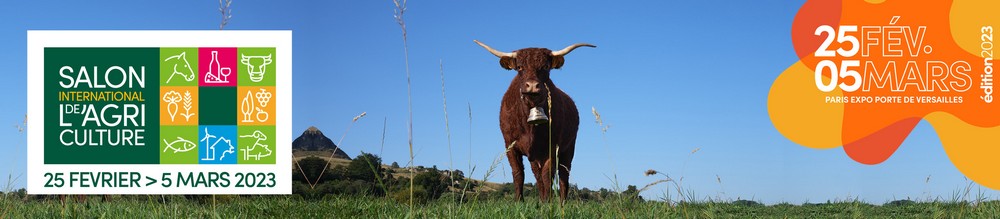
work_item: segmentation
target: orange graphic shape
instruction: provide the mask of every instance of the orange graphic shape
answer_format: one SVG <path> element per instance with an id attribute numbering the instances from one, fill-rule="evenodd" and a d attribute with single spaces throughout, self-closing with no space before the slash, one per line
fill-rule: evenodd
<path id="1" fill-rule="evenodd" d="M 994 32 L 1000 22 L 1000 1 L 919 1 L 880 0 L 826 1 L 810 0 L 803 5 L 792 24 L 791 33 L 794 50 L 800 59 L 776 78 L 768 96 L 768 111 L 776 129 L 793 142 L 812 148 L 831 148 L 843 145 L 845 153 L 858 163 L 879 164 L 890 158 L 920 120 L 925 119 L 935 128 L 949 157 L 959 170 L 972 180 L 991 188 L 1000 188 L 1000 177 L 993 173 L 1000 167 L 1000 159 L 995 158 L 1000 150 L 1000 110 L 997 103 L 989 103 L 979 97 L 988 93 L 980 84 L 988 81 L 987 65 L 993 66 L 982 46 L 994 45 L 995 41 L 984 43 L 983 28 L 991 25 Z M 818 89 L 816 68 L 821 61 L 829 61 L 835 64 L 836 72 L 823 67 L 818 76 L 821 84 L 839 80 L 832 92 L 823 92 Z M 840 53 L 831 57 L 816 57 L 816 52 L 827 39 L 832 41 L 826 49 L 832 51 L 860 48 L 853 56 L 845 57 Z M 842 99 L 876 98 L 889 97 L 899 101 L 881 102 L 852 102 L 828 101 L 832 98 Z M 838 31 L 849 25 L 856 25 L 858 30 L 845 35 L 858 39 L 857 43 L 845 41 Z M 883 87 L 874 86 L 869 75 L 885 75 L 889 82 Z M 841 70 L 853 70 L 861 74 L 859 81 L 852 77 L 834 77 L 833 72 L 844 76 Z M 851 85 L 857 82 L 863 83 L 857 91 L 843 91 L 837 84 Z M 816 30 L 823 25 L 830 25 L 835 31 L 831 33 Z M 845 61 L 857 61 L 861 66 L 844 67 Z"/>

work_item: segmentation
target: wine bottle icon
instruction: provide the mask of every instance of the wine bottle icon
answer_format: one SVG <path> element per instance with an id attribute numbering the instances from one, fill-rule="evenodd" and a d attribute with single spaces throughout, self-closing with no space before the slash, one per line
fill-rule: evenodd
<path id="1" fill-rule="evenodd" d="M 208 71 L 204 79 L 204 83 L 229 83 L 228 77 L 231 73 L 231 67 L 222 67 L 218 59 L 218 51 L 211 51 L 212 57 L 208 67 Z"/>

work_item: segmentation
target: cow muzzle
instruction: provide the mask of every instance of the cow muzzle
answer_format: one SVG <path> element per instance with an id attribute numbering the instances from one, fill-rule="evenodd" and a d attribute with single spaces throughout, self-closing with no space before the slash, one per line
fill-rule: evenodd
<path id="1" fill-rule="evenodd" d="M 535 107 L 530 109 L 527 121 L 529 124 L 536 125 L 547 123 L 549 120 L 548 116 L 547 116 L 542 108 L 543 107 Z"/>
<path id="2" fill-rule="evenodd" d="M 543 89 L 542 90 L 543 85 L 537 81 L 529 81 L 525 82 L 525 87 L 521 90 L 522 94 L 531 96 L 540 94 L 541 93 Z"/>

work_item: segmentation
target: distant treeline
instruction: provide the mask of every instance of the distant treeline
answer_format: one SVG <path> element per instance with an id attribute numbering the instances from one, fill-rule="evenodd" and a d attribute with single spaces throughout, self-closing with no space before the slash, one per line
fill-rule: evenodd
<path id="1" fill-rule="evenodd" d="M 408 201 L 410 196 L 410 173 L 409 169 L 399 167 L 395 162 L 387 168 L 383 166 L 381 158 L 374 154 L 362 153 L 345 165 L 328 165 L 325 159 L 314 157 L 300 159 L 293 171 L 293 194 L 301 196 L 306 199 L 319 199 L 329 195 L 349 195 L 387 197 L 403 202 Z M 485 185 L 480 181 L 467 178 L 461 170 L 440 170 L 435 166 L 429 168 L 412 166 L 415 176 L 413 186 L 413 196 L 416 201 L 427 201 L 444 197 L 457 200 L 486 199 L 496 199 L 514 196 L 514 185 L 510 183 Z M 609 200 L 621 198 L 641 200 L 636 186 L 632 185 L 620 193 L 604 188 L 593 190 L 586 188 L 580 189 L 575 185 L 570 185 L 569 198 L 573 200 Z M 537 197 L 537 191 L 532 183 L 526 183 L 524 195 L 527 199 Z"/>

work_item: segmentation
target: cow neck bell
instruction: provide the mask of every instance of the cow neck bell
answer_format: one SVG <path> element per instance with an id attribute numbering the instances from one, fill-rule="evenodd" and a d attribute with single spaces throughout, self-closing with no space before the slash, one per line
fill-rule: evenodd
<path id="1" fill-rule="evenodd" d="M 530 109 L 527 121 L 530 124 L 535 125 L 544 124 L 548 122 L 549 120 L 548 116 L 545 113 L 541 107 L 536 107 L 531 109 Z"/>

